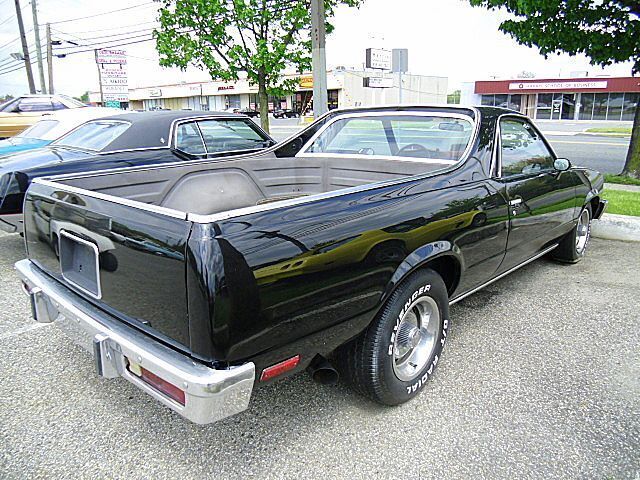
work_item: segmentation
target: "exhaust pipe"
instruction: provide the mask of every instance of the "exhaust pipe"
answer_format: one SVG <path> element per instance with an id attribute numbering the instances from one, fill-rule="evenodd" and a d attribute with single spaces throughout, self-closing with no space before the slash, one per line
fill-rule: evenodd
<path id="1" fill-rule="evenodd" d="M 336 369 L 321 355 L 316 355 L 311 362 L 307 369 L 308 372 L 313 380 L 318 383 L 325 385 L 332 385 L 338 382 L 339 375 Z"/>

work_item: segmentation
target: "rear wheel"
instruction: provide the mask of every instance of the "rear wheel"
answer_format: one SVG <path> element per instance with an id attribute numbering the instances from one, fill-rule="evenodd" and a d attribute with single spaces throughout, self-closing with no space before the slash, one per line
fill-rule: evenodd
<path id="1" fill-rule="evenodd" d="M 591 207 L 588 203 L 583 208 L 578 219 L 577 225 L 563 238 L 558 246 L 551 254 L 553 258 L 559 261 L 567 263 L 577 263 L 585 256 L 590 238 L 592 214 Z"/>
<path id="2" fill-rule="evenodd" d="M 392 295 L 367 330 L 339 351 L 339 365 L 345 377 L 359 392 L 382 404 L 393 405 L 404 403 L 418 394 L 433 373 L 441 355 L 448 331 L 448 294 L 442 278 L 432 270 L 426 269 L 415 273 L 405 280 Z"/>

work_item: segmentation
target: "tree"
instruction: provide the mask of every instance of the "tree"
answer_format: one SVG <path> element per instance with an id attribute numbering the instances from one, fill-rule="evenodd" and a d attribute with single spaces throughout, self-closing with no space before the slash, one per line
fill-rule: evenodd
<path id="1" fill-rule="evenodd" d="M 640 1 L 636 0 L 469 0 L 472 5 L 485 7 L 489 9 L 504 8 L 515 17 L 501 23 L 500 30 L 514 37 L 517 42 L 530 47 L 535 46 L 545 58 L 550 54 L 565 52 L 572 55 L 583 54 L 590 58 L 591 64 L 605 66 L 615 63 L 629 61 L 633 62 L 632 74 L 640 73 Z M 640 98 L 638 98 L 632 131 L 631 140 L 623 173 L 640 179 Z"/>
<path id="2" fill-rule="evenodd" d="M 161 0 L 162 6 L 159 11 L 159 28 L 154 31 L 161 66 L 175 66 L 184 70 L 189 65 L 208 71 L 213 79 L 230 81 L 239 80 L 239 72 L 245 72 L 250 83 L 257 85 L 261 124 L 268 131 L 269 127 L 268 110 L 268 95 L 281 96 L 295 90 L 296 79 L 283 79 L 283 72 L 292 67 L 299 73 L 311 70 L 310 13 L 310 0 Z M 331 18 L 337 5 L 359 6 L 361 0 L 325 0 L 326 17 Z M 334 28 L 327 23 L 327 34 Z"/>
<path id="3" fill-rule="evenodd" d="M 447 103 L 450 104 L 458 104 L 460 103 L 461 95 L 461 90 L 458 89 L 447 95 Z"/>

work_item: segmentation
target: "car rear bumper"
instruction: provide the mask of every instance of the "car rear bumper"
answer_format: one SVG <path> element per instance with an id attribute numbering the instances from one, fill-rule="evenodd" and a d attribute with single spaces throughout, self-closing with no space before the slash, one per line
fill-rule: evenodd
<path id="1" fill-rule="evenodd" d="M 252 362 L 222 370 L 212 369 L 168 347 L 97 309 L 78 295 L 44 273 L 31 260 L 23 260 L 16 263 L 15 268 L 22 281 L 24 291 L 30 296 L 33 319 L 42 323 L 54 322 L 79 345 L 93 354 L 98 375 L 107 378 L 123 377 L 160 402 L 194 423 L 203 424 L 211 423 L 243 411 L 248 407 L 254 383 L 255 367 Z M 184 391 L 184 405 L 166 395 L 136 374 L 140 368 Z"/>
<path id="2" fill-rule="evenodd" d="M 7 214 L 5 215 L 0 215 L 0 230 L 9 233 L 21 233 L 23 230 L 23 214 Z"/>

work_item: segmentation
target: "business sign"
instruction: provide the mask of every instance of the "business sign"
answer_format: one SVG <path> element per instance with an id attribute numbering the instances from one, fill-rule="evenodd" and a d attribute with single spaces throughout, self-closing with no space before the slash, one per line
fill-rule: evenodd
<path id="1" fill-rule="evenodd" d="M 149 97 L 153 98 L 160 97 L 162 96 L 162 92 L 161 89 L 157 88 L 151 88 L 153 89 L 149 89 L 148 93 Z"/>
<path id="2" fill-rule="evenodd" d="M 104 106 L 108 108 L 120 108 L 121 105 L 119 101 L 105 101 L 105 105 Z"/>
<path id="3" fill-rule="evenodd" d="M 393 87 L 393 78 L 375 77 L 363 77 L 363 86 L 370 88 L 389 88 Z"/>
<path id="4" fill-rule="evenodd" d="M 128 102 L 128 85 L 127 64 L 126 51 L 117 49 L 97 49 L 94 53 L 100 76 L 100 87 L 102 94 L 102 99 L 103 103 L 112 102 Z"/>
<path id="5" fill-rule="evenodd" d="M 301 88 L 305 88 L 312 89 L 313 87 L 313 77 L 311 76 L 302 76 L 304 77 L 299 77 L 299 87 Z"/>
<path id="6" fill-rule="evenodd" d="M 126 94 L 114 93 L 109 93 L 103 92 L 102 98 L 105 103 L 110 102 L 128 102 L 129 100 L 128 93 Z"/>
<path id="7" fill-rule="evenodd" d="M 387 70 L 391 70 L 392 66 L 392 52 L 388 50 L 383 49 L 367 48 L 366 51 L 366 60 L 365 64 L 367 68 L 374 69 Z"/>
<path id="8" fill-rule="evenodd" d="M 96 52 L 96 63 L 101 64 L 119 64 L 126 65 L 127 63 L 126 53 L 124 50 L 108 49 L 97 49 Z"/>
<path id="9" fill-rule="evenodd" d="M 578 81 L 556 82 L 542 82 L 538 83 L 534 82 L 514 82 L 509 84 L 509 90 L 563 90 L 586 89 L 602 89 L 607 88 L 607 80 L 602 81 Z"/>

